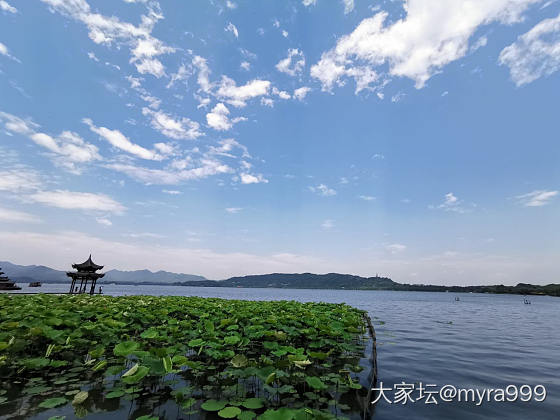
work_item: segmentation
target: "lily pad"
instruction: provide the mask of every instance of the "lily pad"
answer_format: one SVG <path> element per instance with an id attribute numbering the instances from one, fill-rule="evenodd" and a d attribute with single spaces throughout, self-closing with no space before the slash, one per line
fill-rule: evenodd
<path id="1" fill-rule="evenodd" d="M 241 410 L 237 407 L 227 406 L 229 407 L 224 408 L 218 412 L 218 415 L 223 418 L 234 418 L 238 416 L 241 412 Z"/>
<path id="2" fill-rule="evenodd" d="M 48 409 L 57 407 L 66 404 L 67 402 L 66 398 L 61 397 L 58 397 L 54 398 L 50 398 L 46 400 L 45 400 L 39 404 L 39 407 L 44 408 L 48 408 Z"/>

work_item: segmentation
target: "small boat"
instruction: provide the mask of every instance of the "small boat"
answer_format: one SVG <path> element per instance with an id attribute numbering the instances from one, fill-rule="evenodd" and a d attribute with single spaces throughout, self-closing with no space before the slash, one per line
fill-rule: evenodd
<path id="1" fill-rule="evenodd" d="M 29 285 L 29 287 L 41 287 L 42 283 L 41 285 L 41 282 L 30 282 Z"/>
<path id="2" fill-rule="evenodd" d="M 460 298 L 459 297 L 455 297 L 455 301 L 460 301 Z"/>

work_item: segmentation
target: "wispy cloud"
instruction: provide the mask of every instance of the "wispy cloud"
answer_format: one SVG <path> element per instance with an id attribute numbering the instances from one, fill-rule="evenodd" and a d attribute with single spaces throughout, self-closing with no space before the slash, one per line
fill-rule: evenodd
<path id="1" fill-rule="evenodd" d="M 163 156 L 154 151 L 145 148 L 130 141 L 123 133 L 118 130 L 112 130 L 105 127 L 98 127 L 94 125 L 91 119 L 87 118 L 83 119 L 83 121 L 90 129 L 90 130 L 106 140 L 114 147 L 127 152 L 139 158 L 150 160 L 162 160 Z"/>
<path id="2" fill-rule="evenodd" d="M 14 14 L 17 13 L 17 9 L 9 4 L 8 2 L 4 0 L 0 0 L 0 10 L 2 10 L 2 11 Z"/>
<path id="3" fill-rule="evenodd" d="M 321 225 L 321 228 L 325 230 L 330 230 L 335 227 L 335 221 L 331 219 L 327 219 L 323 221 Z"/>
<path id="4" fill-rule="evenodd" d="M 85 168 L 83 164 L 101 159 L 97 147 L 85 141 L 76 133 L 69 131 L 64 131 L 56 137 L 50 135 L 39 131 L 40 126 L 29 119 L 24 119 L 8 113 L 0 111 L 0 121 L 8 132 L 20 134 L 26 136 L 38 145 L 46 149 L 57 165 L 76 173 L 80 173 Z"/>
<path id="5" fill-rule="evenodd" d="M 376 197 L 367 195 L 359 195 L 358 198 L 365 201 L 372 201 L 376 199 Z"/>
<path id="6" fill-rule="evenodd" d="M 553 190 L 536 190 L 525 194 L 517 196 L 516 195 L 516 199 L 522 204 L 527 207 L 540 207 L 546 205 L 550 203 L 552 199 L 558 195 L 559 191 Z"/>
<path id="7" fill-rule="evenodd" d="M 316 186 L 310 186 L 309 189 L 312 192 L 318 195 L 326 197 L 329 196 L 333 196 L 337 194 L 336 190 L 333 189 L 324 184 L 320 184 Z"/>
<path id="8" fill-rule="evenodd" d="M 57 0 L 42 0 L 51 10 L 73 19 L 81 22 L 87 26 L 90 39 L 97 44 L 109 46 L 115 44 L 119 46 L 127 46 L 130 50 L 130 62 L 135 65 L 138 72 L 142 74 L 150 74 L 158 78 L 165 76 L 165 67 L 157 57 L 164 54 L 174 53 L 175 48 L 166 45 L 160 40 L 151 35 L 155 25 L 159 20 L 163 19 L 163 15 L 157 2 L 147 3 L 148 13 L 142 16 L 141 22 L 138 26 L 125 22 L 114 16 L 109 17 L 101 14 L 92 12 L 88 3 L 84 0 L 75 0 L 68 2 Z"/>
<path id="9" fill-rule="evenodd" d="M 388 251 L 392 254 L 397 254 L 402 252 L 406 250 L 407 248 L 407 246 L 402 244 L 396 243 L 392 244 L 390 244 L 385 246 L 385 249 Z"/>
<path id="10" fill-rule="evenodd" d="M 550 75 L 560 69 L 560 14 L 557 17 L 543 20 L 526 33 L 518 37 L 516 41 L 502 50 L 499 57 L 500 64 L 509 66 L 512 80 L 519 86 L 530 83 L 539 78 Z"/>
<path id="11" fill-rule="evenodd" d="M 446 211 L 460 213 L 466 213 L 470 211 L 470 209 L 464 206 L 463 201 L 461 200 L 451 192 L 444 195 L 444 199 L 442 203 L 436 206 L 430 204 L 429 208 L 434 209 L 440 209 Z"/>
<path id="12" fill-rule="evenodd" d="M 7 222 L 30 223 L 37 223 L 42 222 L 40 218 L 34 215 L 24 212 L 9 209 L 0 207 L 0 222 Z"/>
<path id="13" fill-rule="evenodd" d="M 287 74 L 291 76 L 295 76 L 301 73 L 305 66 L 305 57 L 302 51 L 298 49 L 288 49 L 287 57 L 279 61 L 276 66 L 276 69 L 281 72 Z"/>
<path id="14" fill-rule="evenodd" d="M 236 207 L 229 207 L 225 209 L 226 212 L 232 214 L 236 214 L 242 211 L 243 209 L 244 208 Z"/>
<path id="15" fill-rule="evenodd" d="M 65 209 L 87 210 L 108 212 L 116 214 L 122 214 L 126 209 L 123 205 L 104 194 L 98 194 L 81 192 L 77 192 L 65 190 L 56 190 L 52 191 L 39 191 L 28 196 L 29 199 L 35 202 L 49 206 Z"/>

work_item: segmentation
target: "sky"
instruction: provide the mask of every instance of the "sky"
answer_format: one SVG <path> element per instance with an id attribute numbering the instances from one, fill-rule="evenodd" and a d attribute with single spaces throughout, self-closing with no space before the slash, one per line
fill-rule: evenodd
<path id="1" fill-rule="evenodd" d="M 558 122 L 560 115 L 560 1 L 530 0 L 285 0 L 215 0 L 191 2 L 142 0 L 0 0 L 0 260 L 65 269 L 93 254 L 93 260 L 109 269 L 147 269 L 199 274 L 211 279 L 274 272 L 336 272 L 372 276 L 380 274 L 405 283 L 474 285 L 560 282 L 560 151 Z"/>

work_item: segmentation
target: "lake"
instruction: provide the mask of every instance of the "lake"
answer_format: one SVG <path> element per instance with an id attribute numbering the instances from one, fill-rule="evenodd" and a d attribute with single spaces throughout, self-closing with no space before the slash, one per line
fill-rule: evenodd
<path id="1" fill-rule="evenodd" d="M 460 388 L 504 388 L 508 385 L 544 385 L 548 395 L 543 402 L 484 402 L 479 406 L 472 402 L 452 402 L 435 405 L 420 401 L 403 404 L 390 404 L 382 399 L 376 406 L 374 420 L 395 419 L 558 419 L 560 411 L 560 329 L 557 322 L 560 317 L 560 299 L 546 296 L 530 296 L 531 305 L 524 305 L 522 295 L 463 294 L 418 292 L 266 289 L 220 288 L 157 286 L 105 285 L 104 294 L 119 295 L 176 295 L 210 297 L 233 299 L 318 301 L 337 303 L 343 302 L 369 312 L 377 333 L 378 378 L 386 388 L 402 382 L 409 384 L 434 384 L 440 387 L 448 384 Z M 46 284 L 32 291 L 55 292 L 67 292 L 68 285 Z M 391 399 L 394 394 L 389 392 L 387 396 Z M 25 285 L 24 291 L 31 291 Z M 454 301 L 457 295 L 461 301 Z"/>

